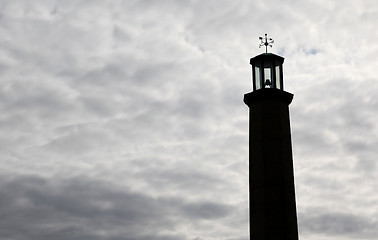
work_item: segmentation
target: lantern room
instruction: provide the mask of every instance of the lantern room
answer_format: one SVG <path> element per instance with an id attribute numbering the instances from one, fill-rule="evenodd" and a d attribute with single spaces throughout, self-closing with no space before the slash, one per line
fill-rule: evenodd
<path id="1" fill-rule="evenodd" d="M 282 66 L 284 61 L 283 57 L 270 53 L 264 53 L 250 59 L 250 63 L 252 66 L 252 73 L 253 91 L 265 88 L 273 88 L 283 90 L 283 71 Z"/>

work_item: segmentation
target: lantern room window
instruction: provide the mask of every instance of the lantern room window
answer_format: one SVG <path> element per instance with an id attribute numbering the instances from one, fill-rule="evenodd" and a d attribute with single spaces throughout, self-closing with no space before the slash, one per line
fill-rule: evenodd
<path id="1" fill-rule="evenodd" d="M 283 57 L 273 54 L 269 53 L 265 53 L 255 57 L 250 60 L 250 64 L 252 65 L 252 71 L 253 91 L 265 88 L 273 88 L 283 90 L 283 75 L 282 66 L 284 59 Z"/>

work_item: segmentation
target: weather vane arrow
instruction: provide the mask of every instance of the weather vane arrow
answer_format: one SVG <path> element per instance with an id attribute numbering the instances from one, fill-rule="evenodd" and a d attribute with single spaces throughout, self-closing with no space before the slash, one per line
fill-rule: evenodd
<path id="1" fill-rule="evenodd" d="M 263 46 L 265 46 L 266 50 L 266 54 L 268 52 L 267 50 L 268 46 L 272 47 L 272 45 L 274 42 L 275 41 L 271 38 L 268 39 L 267 34 L 265 34 L 265 38 L 261 37 L 259 37 L 259 39 L 261 42 L 259 46 L 259 48 Z"/>

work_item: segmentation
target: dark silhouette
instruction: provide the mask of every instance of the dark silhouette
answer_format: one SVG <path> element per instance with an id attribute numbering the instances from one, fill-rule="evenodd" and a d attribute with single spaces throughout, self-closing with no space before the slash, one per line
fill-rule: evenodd
<path id="1" fill-rule="evenodd" d="M 298 234 L 296 208 L 292 152 L 289 111 L 289 105 L 293 98 L 293 94 L 283 91 L 283 76 L 282 65 L 284 61 L 284 57 L 269 53 L 264 53 L 251 59 L 253 86 L 253 91 L 244 95 L 244 102 L 250 109 L 250 136 L 249 145 L 250 151 L 249 155 L 250 167 L 250 227 L 252 240 L 298 240 Z"/>

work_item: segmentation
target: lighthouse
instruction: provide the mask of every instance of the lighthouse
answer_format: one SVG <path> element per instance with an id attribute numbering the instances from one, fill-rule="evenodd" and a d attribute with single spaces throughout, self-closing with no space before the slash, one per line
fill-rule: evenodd
<path id="1" fill-rule="evenodd" d="M 250 171 L 249 175 L 250 185 L 250 224 L 251 240 L 298 240 L 298 233 L 296 207 L 294 177 L 290 123 L 289 107 L 294 95 L 284 90 L 283 69 L 284 58 L 266 51 L 274 41 L 265 34 L 265 38 L 260 37 L 261 46 L 265 46 L 266 52 L 249 59 L 252 66 L 252 92 L 244 94 L 244 102 L 249 108 L 249 161 Z"/>

